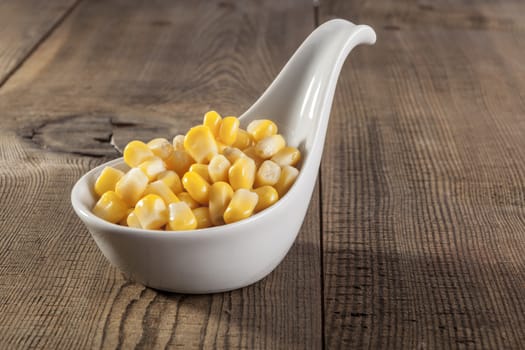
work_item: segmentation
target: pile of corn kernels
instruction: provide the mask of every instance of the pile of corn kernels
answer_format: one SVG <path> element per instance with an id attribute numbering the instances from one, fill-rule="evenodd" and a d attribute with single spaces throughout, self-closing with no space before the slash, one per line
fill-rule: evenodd
<path id="1" fill-rule="evenodd" d="M 186 135 L 176 135 L 171 143 L 163 138 L 156 138 L 147 143 L 132 140 L 125 148 L 123 154 L 125 163 L 132 169 L 125 173 L 112 167 L 105 167 L 97 179 L 93 189 L 99 198 L 93 209 L 93 213 L 106 221 L 136 228 L 160 230 L 189 230 L 227 224 L 242 220 L 272 205 L 289 190 L 299 173 L 295 167 L 301 158 L 298 148 L 287 146 L 274 121 L 266 119 L 255 120 L 248 124 L 246 130 L 241 129 L 239 120 L 235 117 L 222 117 L 214 110 L 204 115 L 203 124 L 191 128 Z"/>

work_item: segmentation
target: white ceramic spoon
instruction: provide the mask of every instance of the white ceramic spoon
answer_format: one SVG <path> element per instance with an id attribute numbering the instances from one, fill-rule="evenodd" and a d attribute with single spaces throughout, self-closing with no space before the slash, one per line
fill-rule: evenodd
<path id="1" fill-rule="evenodd" d="M 85 224 L 105 257 L 131 279 L 153 288 L 182 293 L 207 293 L 231 290 L 249 285 L 268 275 L 282 260 L 292 245 L 304 219 L 315 183 L 323 149 L 335 88 L 341 68 L 349 52 L 358 44 L 374 44 L 376 37 L 373 29 L 365 25 L 356 25 L 344 20 L 336 19 L 325 23 L 315 30 L 303 43 L 270 86 L 254 105 L 240 117 L 244 128 L 252 120 L 266 117 L 275 121 L 288 143 L 300 147 L 303 157 L 298 178 L 288 193 L 271 207 L 245 220 L 227 225 L 192 231 L 170 232 L 134 229 L 109 223 L 93 215 L 91 209 L 96 201 L 93 189 L 95 180 L 105 166 L 112 166 L 125 170 L 126 166 L 121 158 L 102 165 L 85 174 L 74 186 L 71 197 L 74 210 Z"/>

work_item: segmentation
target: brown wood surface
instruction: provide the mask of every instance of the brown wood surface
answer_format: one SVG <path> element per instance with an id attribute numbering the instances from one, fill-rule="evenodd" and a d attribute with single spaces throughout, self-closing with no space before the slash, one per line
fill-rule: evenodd
<path id="1" fill-rule="evenodd" d="M 342 348 L 410 349 L 475 348 L 496 349 L 525 347 L 525 219 L 525 153 L 525 64 L 525 4 L 518 1 L 353 1 L 323 0 L 317 10 L 310 1 L 237 2 L 225 0 L 191 2 L 125 0 L 38 2 L 8 0 L 0 3 L 0 312 L 0 349 L 161 348 L 327 349 Z M 69 205 L 69 191 L 76 180 L 87 170 L 117 155 L 128 140 L 173 135 L 198 122 L 211 107 L 225 114 L 241 114 L 267 86 L 299 44 L 315 26 L 335 16 L 374 26 L 379 37 L 376 46 L 356 48 L 343 69 L 335 98 L 319 182 L 299 238 L 282 264 L 260 283 L 229 293 L 195 296 L 159 292 L 127 281 L 106 261 Z"/>

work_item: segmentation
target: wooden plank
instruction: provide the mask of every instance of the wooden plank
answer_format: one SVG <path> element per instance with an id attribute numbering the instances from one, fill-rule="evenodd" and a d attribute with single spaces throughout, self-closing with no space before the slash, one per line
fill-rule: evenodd
<path id="1" fill-rule="evenodd" d="M 389 14 L 394 5 L 386 2 L 363 2 L 323 1 L 320 8 L 321 22 L 336 15 L 377 27 L 378 40 L 375 47 L 355 49 L 343 70 L 336 96 L 322 168 L 323 257 L 325 308 L 325 348 L 378 348 L 383 349 L 432 348 L 524 348 L 525 330 L 521 325 L 525 319 L 524 228 L 525 199 L 523 188 L 525 149 L 523 116 L 525 112 L 525 71 L 521 62 L 525 54 L 525 42 L 521 27 L 525 6 L 517 2 L 480 2 L 459 8 L 451 3 L 432 2 L 433 9 L 446 8 L 447 12 L 433 11 L 435 20 L 428 25 L 417 20 L 429 10 L 410 2 L 396 3 L 396 14 L 413 13 L 409 16 Z M 483 26 L 449 17 L 448 12 L 461 13 L 464 18 L 483 16 Z M 495 26 L 505 15 L 507 28 Z M 485 11 L 500 5 L 502 11 Z"/>
<path id="2" fill-rule="evenodd" d="M 203 348 L 320 348 L 322 335 L 320 277 L 319 196 L 316 190 L 307 218 L 296 243 L 282 264 L 266 279 L 245 289 L 216 295 L 190 296 L 158 292 L 124 280 L 120 273 L 108 264 L 72 210 L 69 200 L 69 190 L 82 173 L 117 154 L 110 142 L 121 145 L 131 138 L 169 137 L 200 121 L 204 112 L 213 108 L 225 114 L 239 114 L 249 106 L 271 81 L 306 35 L 314 28 L 310 1 L 273 1 L 261 3 L 218 1 L 195 2 L 191 7 L 180 1 L 83 1 L 64 22 L 0 90 L 0 194 L 2 198 L 0 252 L 0 348 Z"/>
<path id="3" fill-rule="evenodd" d="M 0 87 L 5 81 L 28 56 L 59 24 L 73 8 L 76 2 L 75 0 L 63 0 L 50 2 L 46 1 L 30 0 L 11 0 L 0 2 Z"/>

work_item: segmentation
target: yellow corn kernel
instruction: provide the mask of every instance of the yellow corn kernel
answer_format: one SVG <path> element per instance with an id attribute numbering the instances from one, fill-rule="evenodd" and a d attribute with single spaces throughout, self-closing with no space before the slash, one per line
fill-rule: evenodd
<path id="1" fill-rule="evenodd" d="M 219 131 L 221 126 L 222 119 L 220 115 L 215 111 L 210 111 L 205 114 L 203 121 L 203 125 L 208 127 L 211 131 L 214 136 L 216 137 L 219 135 Z"/>
<path id="2" fill-rule="evenodd" d="M 137 168 L 132 168 L 116 183 L 115 187 L 115 191 L 121 198 L 125 200 L 130 207 L 133 207 L 142 196 L 148 184 L 148 178 L 141 169 Z"/>
<path id="3" fill-rule="evenodd" d="M 279 166 L 283 167 L 287 165 L 294 166 L 300 161 L 301 157 L 300 151 L 297 148 L 288 146 L 289 147 L 285 147 L 275 154 L 271 159 L 273 161 L 279 165 Z"/>
<path id="4" fill-rule="evenodd" d="M 158 180 L 148 184 L 148 185 L 144 193 L 144 195 L 150 194 L 154 194 L 160 196 L 165 202 L 167 206 L 171 203 L 180 201 L 170 188 L 162 180 Z"/>
<path id="5" fill-rule="evenodd" d="M 168 222 L 168 208 L 164 200 L 160 196 L 153 194 L 148 194 L 138 201 L 135 207 L 134 212 L 138 219 L 142 228 L 147 229 L 159 229 L 163 226 Z"/>
<path id="6" fill-rule="evenodd" d="M 262 163 L 257 171 L 255 181 L 255 186 L 258 187 L 268 185 L 272 186 L 272 185 L 276 184 L 280 177 L 281 169 L 279 165 L 274 162 L 270 160 L 267 160 Z"/>
<path id="7" fill-rule="evenodd" d="M 182 184 L 180 178 L 177 174 L 177 173 L 171 170 L 167 170 L 157 175 L 157 180 L 161 180 L 162 181 L 171 189 L 174 194 L 177 194 L 183 191 L 183 189 Z"/>
<path id="8" fill-rule="evenodd" d="M 195 172 L 187 172 L 182 179 L 182 183 L 184 188 L 191 196 L 194 200 L 203 205 L 207 205 L 209 198 L 209 192 L 210 186 L 208 182 L 201 176 Z"/>
<path id="9" fill-rule="evenodd" d="M 181 177 L 187 172 L 191 165 L 195 162 L 187 152 L 183 150 L 175 150 L 171 156 L 165 161 L 167 169 L 174 171 Z"/>
<path id="10" fill-rule="evenodd" d="M 173 145 L 173 149 L 176 150 L 184 150 L 184 143 L 185 135 L 176 135 L 173 139 L 172 143 Z"/>
<path id="11" fill-rule="evenodd" d="M 118 181 L 125 173 L 115 168 L 109 167 L 105 167 L 101 173 L 96 180 L 94 188 L 95 192 L 98 196 L 102 196 L 105 192 L 110 191 L 115 191 L 115 186 Z"/>
<path id="12" fill-rule="evenodd" d="M 277 134 L 278 129 L 276 124 L 272 121 L 267 119 L 261 120 L 255 120 L 249 123 L 247 127 L 247 131 L 257 143 L 259 141 L 266 137 L 271 136 Z"/>
<path id="13" fill-rule="evenodd" d="M 274 187 L 270 186 L 263 186 L 253 190 L 258 196 L 258 201 L 256 206 L 253 212 L 257 213 L 267 208 L 277 202 L 279 198 L 278 192 Z"/>
<path id="14" fill-rule="evenodd" d="M 213 225 L 223 225 L 224 223 L 223 215 L 234 193 L 232 187 L 228 183 L 220 181 L 213 184 L 210 189 L 209 200 L 209 209 L 210 219 Z"/>
<path id="15" fill-rule="evenodd" d="M 209 212 L 209 208 L 207 207 L 200 207 L 192 210 L 197 222 L 197 229 L 205 228 L 213 226 L 212 225 L 212 221 L 211 223 Z"/>
<path id="16" fill-rule="evenodd" d="M 237 137 L 235 141 L 231 146 L 239 149 L 242 150 L 251 146 L 253 141 L 251 136 L 247 131 L 240 129 L 239 128 L 237 135 Z"/>
<path id="17" fill-rule="evenodd" d="M 255 162 L 251 159 L 247 157 L 243 157 L 235 161 L 228 171 L 229 182 L 231 186 L 235 191 L 241 188 L 247 189 L 251 189 L 254 183 L 255 177 L 256 167 Z"/>
<path id="18" fill-rule="evenodd" d="M 190 172 L 195 172 L 199 174 L 204 179 L 209 183 L 211 182 L 211 181 L 208 169 L 208 165 L 204 164 L 193 164 L 189 169 Z"/>
<path id="19" fill-rule="evenodd" d="M 213 183 L 220 181 L 228 181 L 228 171 L 231 165 L 230 161 L 224 156 L 224 155 L 220 154 L 213 157 L 210 162 L 207 169 L 210 177 Z"/>
<path id="20" fill-rule="evenodd" d="M 261 159 L 255 152 L 254 146 L 251 146 L 243 150 L 244 155 L 252 159 L 255 163 L 257 168 L 260 167 L 260 166 L 264 160 L 265 159 Z"/>
<path id="21" fill-rule="evenodd" d="M 184 148 L 195 161 L 199 163 L 208 163 L 214 155 L 218 154 L 218 148 L 213 134 L 209 128 L 203 125 L 199 125 L 190 129 L 185 137 L 184 142 Z"/>
<path id="22" fill-rule="evenodd" d="M 166 166 L 164 162 L 160 158 L 156 157 L 149 159 L 139 165 L 138 168 L 142 170 L 146 175 L 148 177 L 149 181 L 156 179 L 157 175 L 165 171 L 166 170 Z"/>
<path id="23" fill-rule="evenodd" d="M 258 201 L 258 196 L 257 194 L 246 189 L 238 189 L 234 194 L 230 202 L 225 211 L 223 216 L 224 220 L 227 224 L 239 221 L 243 219 L 247 218 L 252 215 Z"/>
<path id="24" fill-rule="evenodd" d="M 139 220 L 137 216 L 134 211 L 133 211 L 129 213 L 126 219 L 127 225 L 128 227 L 137 228 L 143 228 L 141 225 Z"/>
<path id="25" fill-rule="evenodd" d="M 118 222 L 118 224 L 124 226 L 128 226 L 127 223 L 127 217 L 129 214 L 133 212 L 133 208 L 128 208 L 128 209 L 125 216 Z"/>
<path id="26" fill-rule="evenodd" d="M 233 164 L 237 159 L 244 157 L 246 157 L 246 156 L 242 151 L 237 148 L 231 147 L 226 147 L 223 151 L 223 155 L 226 157 L 229 162 Z"/>
<path id="27" fill-rule="evenodd" d="M 164 160 L 168 158 L 172 154 L 174 150 L 172 145 L 167 139 L 163 138 L 155 138 L 148 142 L 147 145 L 152 151 L 155 155 L 156 156 Z"/>
<path id="28" fill-rule="evenodd" d="M 169 220 L 166 229 L 171 230 L 192 230 L 197 228 L 198 223 L 196 218 L 194 214 L 188 205 L 184 202 L 180 202 L 176 203 L 171 203 L 168 208 L 169 212 Z"/>
<path id="29" fill-rule="evenodd" d="M 179 200 L 184 202 L 192 209 L 198 208 L 199 207 L 199 203 L 194 200 L 188 192 L 181 192 L 177 194 L 177 196 L 179 199 Z"/>
<path id="30" fill-rule="evenodd" d="M 268 136 L 261 140 L 257 142 L 255 146 L 254 145 L 254 150 L 256 155 L 263 159 L 268 159 L 277 153 L 287 145 L 282 135 L 277 134 L 277 135 Z"/>
<path id="31" fill-rule="evenodd" d="M 219 154 L 223 154 L 225 149 L 231 146 L 226 145 L 223 143 L 219 141 L 217 141 L 218 152 Z"/>
<path id="32" fill-rule="evenodd" d="M 97 202 L 93 208 L 93 213 L 97 216 L 103 219 L 112 223 L 117 223 L 125 217 L 128 211 L 128 206 L 126 202 L 122 199 L 113 191 L 106 191 Z"/>
<path id="33" fill-rule="evenodd" d="M 274 186 L 278 193 L 280 198 L 288 191 L 295 181 L 299 173 L 297 169 L 291 166 L 284 166 L 281 170 L 281 174 L 278 181 Z"/>
<path id="34" fill-rule="evenodd" d="M 239 120 L 235 117 L 230 116 L 224 118 L 220 126 L 218 139 L 226 145 L 232 145 L 236 141 L 240 124 Z"/>
<path id="35" fill-rule="evenodd" d="M 153 152 L 144 142 L 135 140 L 128 143 L 124 149 L 123 153 L 123 157 L 126 164 L 130 167 L 135 167 L 142 163 L 148 159 L 155 156 Z"/>

